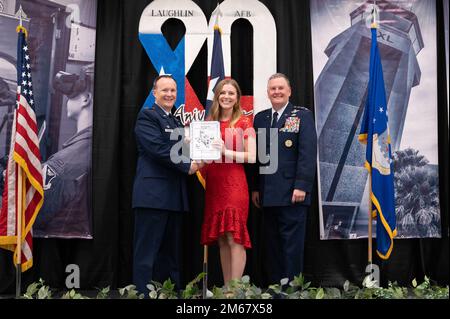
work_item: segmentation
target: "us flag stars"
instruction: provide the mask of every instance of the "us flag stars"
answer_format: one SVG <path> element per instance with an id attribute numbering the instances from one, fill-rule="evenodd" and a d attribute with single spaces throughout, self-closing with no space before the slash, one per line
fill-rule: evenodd
<path id="1" fill-rule="evenodd" d="M 23 96 L 27 99 L 31 107 L 32 106 L 34 105 L 33 94 L 32 82 L 30 68 L 31 70 L 31 66 L 28 61 L 30 60 L 30 56 L 27 54 L 28 48 L 27 46 L 24 46 L 23 49 L 25 53 L 24 58 L 26 62 L 26 64 L 22 65 L 22 69 L 23 71 L 21 74 L 21 80 L 18 82 L 21 83 L 21 92 Z"/>

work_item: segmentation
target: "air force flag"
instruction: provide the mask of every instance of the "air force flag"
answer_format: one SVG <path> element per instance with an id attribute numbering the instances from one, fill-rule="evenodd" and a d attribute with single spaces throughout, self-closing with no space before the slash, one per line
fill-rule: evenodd
<path id="1" fill-rule="evenodd" d="M 369 75 L 368 94 L 359 137 L 360 142 L 367 144 L 365 165 L 371 177 L 370 194 L 373 216 L 377 218 L 377 253 L 383 259 L 388 259 L 393 249 L 393 238 L 397 235 L 396 225 L 393 172 L 393 167 L 391 157 L 391 147 L 388 123 L 388 116 L 385 89 L 381 61 L 377 43 L 377 28 L 371 28 L 372 38 Z"/>

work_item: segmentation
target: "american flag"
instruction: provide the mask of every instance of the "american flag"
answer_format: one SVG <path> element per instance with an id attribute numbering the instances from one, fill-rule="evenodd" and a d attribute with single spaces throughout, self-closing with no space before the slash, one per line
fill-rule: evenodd
<path id="1" fill-rule="evenodd" d="M 14 252 L 14 264 L 21 264 L 22 271 L 29 269 L 33 264 L 31 228 L 43 203 L 43 181 L 37 124 L 34 108 L 34 95 L 31 76 L 31 61 L 28 46 L 26 40 L 26 29 L 18 26 L 17 76 L 17 99 L 12 128 L 10 149 L 7 168 L 5 172 L 5 182 L 0 215 L 0 247 Z M 17 240 L 20 233 L 21 253 L 20 258 L 18 258 L 19 245 Z M 21 213 L 21 218 L 18 218 L 18 213 Z"/>

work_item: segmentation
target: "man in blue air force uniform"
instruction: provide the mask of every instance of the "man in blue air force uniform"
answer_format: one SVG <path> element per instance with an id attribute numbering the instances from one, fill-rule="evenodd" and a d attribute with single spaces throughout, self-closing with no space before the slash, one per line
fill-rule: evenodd
<path id="1" fill-rule="evenodd" d="M 82 238 L 92 238 L 91 205 L 91 152 L 92 130 L 94 63 L 81 67 L 79 74 L 74 74 L 61 71 L 55 76 L 54 85 L 55 90 L 60 91 L 68 97 L 67 104 L 67 117 L 76 121 L 77 133 L 64 143 L 61 150 L 52 155 L 43 165 L 44 189 L 44 203 L 33 226 L 34 237 Z"/>
<path id="2" fill-rule="evenodd" d="M 254 119 L 254 126 L 258 133 L 258 139 L 265 138 L 265 150 L 258 149 L 258 161 L 253 178 L 252 200 L 256 207 L 263 207 L 263 219 L 265 244 L 265 253 L 266 277 L 270 283 L 278 283 L 283 278 L 292 279 L 303 271 L 304 240 L 307 212 L 311 202 L 316 166 L 316 155 L 317 141 L 315 127 L 312 112 L 305 108 L 292 105 L 289 101 L 291 90 L 289 80 L 284 74 L 278 73 L 269 77 L 267 92 L 273 108 L 257 113 Z M 276 141 L 274 134 L 278 136 L 278 152 L 274 154 L 270 152 Z M 270 156 L 270 163 L 263 159 L 264 155 Z M 258 147 L 262 144 L 258 140 Z"/>
<path id="3" fill-rule="evenodd" d="M 139 292 L 147 294 L 148 290 L 146 286 L 153 280 L 162 282 L 170 278 L 180 290 L 181 281 L 180 277 L 181 231 L 182 215 L 189 210 L 186 183 L 186 175 L 195 173 L 200 167 L 199 163 L 193 162 L 177 153 L 182 161 L 177 163 L 175 159 L 171 157 L 171 148 L 180 141 L 170 139 L 171 133 L 178 128 L 182 128 L 181 122 L 172 115 L 171 111 L 176 100 L 177 89 L 175 80 L 170 75 L 160 75 L 155 80 L 153 86 L 153 93 L 155 97 L 155 104 L 150 108 L 143 108 L 138 115 L 135 131 L 138 153 L 137 169 L 134 183 L 132 205 L 135 216 L 133 281 Z"/>

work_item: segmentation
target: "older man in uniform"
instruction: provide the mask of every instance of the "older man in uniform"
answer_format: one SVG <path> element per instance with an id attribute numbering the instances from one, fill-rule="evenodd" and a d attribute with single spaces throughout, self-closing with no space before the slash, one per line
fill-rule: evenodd
<path id="1" fill-rule="evenodd" d="M 311 194 L 315 177 L 317 140 L 312 112 L 303 107 L 295 106 L 289 102 L 291 91 L 289 80 L 284 74 L 278 73 L 271 76 L 268 82 L 267 91 L 272 107 L 257 114 L 254 119 L 254 127 L 258 133 L 258 138 L 265 138 L 265 150 L 258 150 L 258 172 L 254 172 L 252 200 L 255 205 L 263 208 L 264 237 L 266 241 L 265 246 L 266 250 L 265 259 L 266 273 L 269 283 L 278 283 L 283 278 L 291 279 L 303 271 L 303 253 L 307 211 L 311 201 Z M 278 166 L 275 172 L 264 171 L 263 166 L 268 164 L 261 160 L 261 154 L 270 156 L 270 166 Z M 278 153 L 270 154 L 271 144 L 275 142 L 271 130 L 278 135 Z"/>
<path id="2" fill-rule="evenodd" d="M 92 133 L 93 83 L 94 65 L 91 64 L 81 68 L 79 75 L 60 71 L 55 77 L 54 88 L 67 96 L 67 117 L 76 121 L 77 133 L 64 143 L 61 150 L 52 155 L 43 165 L 44 175 L 44 204 L 34 224 L 33 228 L 35 237 L 82 238 L 92 238 L 90 210 L 91 212 L 91 147 Z"/>

